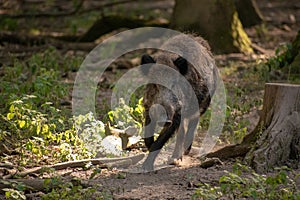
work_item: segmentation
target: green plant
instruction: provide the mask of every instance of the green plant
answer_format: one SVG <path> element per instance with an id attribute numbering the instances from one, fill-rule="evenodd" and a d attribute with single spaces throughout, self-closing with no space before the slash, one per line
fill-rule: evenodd
<path id="1" fill-rule="evenodd" d="M 88 150 L 91 155 L 96 155 L 97 151 L 102 148 L 101 147 L 101 142 L 106 135 L 105 134 L 105 127 L 103 122 L 98 120 L 94 117 L 93 113 L 90 112 L 85 115 L 81 115 L 73 117 L 74 122 L 74 126 L 76 130 L 76 132 L 84 143 L 84 145 Z"/>
<path id="2" fill-rule="evenodd" d="M 67 76 L 70 71 L 76 71 L 80 65 L 82 58 L 79 56 L 73 57 L 67 56 L 62 56 L 55 48 L 51 47 L 45 51 L 34 54 L 28 59 L 22 60 L 14 59 L 11 65 L 5 65 L 1 66 L 0 87 L 0 141 L 6 143 L 10 148 L 14 148 L 18 152 L 21 159 L 16 160 L 23 165 L 30 163 L 40 162 L 44 156 L 48 157 L 47 162 L 55 162 L 78 159 L 84 157 L 88 157 L 87 152 L 77 134 L 71 116 L 71 111 L 67 109 L 60 110 L 62 99 L 65 99 L 71 87 L 63 81 L 63 77 Z"/>
<path id="3" fill-rule="evenodd" d="M 3 76 L 0 77 L 1 82 L 0 91 L 0 104 L 3 109 L 7 105 L 7 101 L 10 102 L 14 100 L 19 97 L 22 97 L 26 95 L 34 95 L 37 97 L 37 101 L 48 101 L 52 102 L 57 106 L 60 104 L 59 100 L 66 96 L 68 87 L 65 83 L 61 81 L 61 72 L 57 70 L 61 67 L 61 66 L 57 60 L 57 56 L 53 55 L 54 50 L 49 50 L 44 54 L 41 55 L 37 54 L 34 55 L 25 63 L 18 60 L 14 60 L 13 66 L 3 66 Z"/>
<path id="4" fill-rule="evenodd" d="M 1 81 L 0 90 L 0 107 L 5 108 L 6 102 L 9 102 L 17 98 L 26 95 L 34 95 L 41 101 L 46 102 L 48 101 L 53 103 L 54 105 L 59 106 L 60 100 L 67 96 L 67 92 L 70 88 L 69 85 L 62 81 L 62 76 L 67 76 L 70 71 L 76 71 L 79 67 L 83 57 L 77 56 L 71 57 L 67 55 L 63 57 L 55 48 L 51 47 L 43 52 L 34 54 L 27 60 L 23 61 L 15 59 L 11 65 L 2 65 L 0 80 Z"/>
<path id="5" fill-rule="evenodd" d="M 258 174 L 253 171 L 248 167 L 244 165 L 238 163 L 233 166 L 233 171 L 231 172 L 225 171 L 226 175 L 222 176 L 219 180 L 219 185 L 214 186 L 207 184 L 199 184 L 199 188 L 197 188 L 193 196 L 194 199 L 200 198 L 207 199 L 218 199 L 222 197 L 227 197 L 233 199 L 241 199 L 245 198 L 258 199 L 296 199 L 296 200 L 300 198 L 300 193 L 296 185 L 294 180 L 289 177 L 284 169 L 280 169 L 278 172 L 273 175 L 267 176 Z"/>
<path id="6" fill-rule="evenodd" d="M 266 63 L 269 68 L 269 71 L 276 69 L 279 69 L 284 67 L 290 64 L 290 62 L 292 58 L 292 52 L 291 54 L 292 49 L 292 45 L 290 44 L 284 44 L 286 45 L 282 45 L 275 50 L 275 56 L 270 58 L 267 63 Z"/>
<path id="7" fill-rule="evenodd" d="M 51 140 L 55 140 L 53 133 L 59 132 L 65 130 L 65 120 L 60 114 L 60 110 L 55 108 L 48 102 L 41 104 L 40 109 L 41 111 L 37 110 L 37 107 L 35 103 L 36 96 L 32 95 L 27 95 L 19 99 L 15 100 L 10 103 L 10 107 L 5 117 L 2 114 L 2 118 L 7 122 L 6 132 L 8 130 L 19 138 L 29 138 L 33 136 L 40 136 L 45 139 Z"/>
<path id="8" fill-rule="evenodd" d="M 213 186 L 209 184 L 205 183 L 202 183 L 198 185 L 199 189 L 198 187 L 195 192 L 192 196 L 192 199 L 200 199 L 211 200 L 215 200 L 223 196 L 223 194 L 219 186 Z"/>
<path id="9" fill-rule="evenodd" d="M 271 57 L 266 61 L 260 61 L 262 60 L 257 61 L 257 62 L 253 68 L 253 72 L 257 74 L 255 75 L 266 82 L 275 81 L 294 83 L 299 83 L 299 73 L 298 66 L 297 64 L 293 65 L 292 63 L 294 63 L 295 59 L 295 50 L 293 46 L 293 44 L 288 43 L 280 46 L 275 50 L 275 55 Z"/>
<path id="10" fill-rule="evenodd" d="M 42 196 L 42 200 L 54 200 L 58 199 L 73 200 L 79 200 L 92 199 L 101 200 L 105 199 L 109 199 L 113 198 L 107 193 L 102 191 L 98 191 L 96 187 L 88 187 L 84 188 L 80 183 L 80 181 L 71 181 L 73 182 L 56 184 L 56 186 L 48 193 Z M 46 184 L 48 184 L 53 185 L 52 180 L 48 180 Z M 57 179 L 53 181 L 57 182 Z"/>
<path id="11" fill-rule="evenodd" d="M 16 199 L 18 200 L 23 199 L 25 200 L 26 198 L 24 191 L 25 191 L 26 187 L 25 185 L 20 182 L 15 181 L 7 181 L 3 180 L 2 179 L 1 184 L 9 186 L 9 188 L 3 188 L 2 190 L 3 192 L 4 190 L 6 199 Z"/>
<path id="12" fill-rule="evenodd" d="M 18 25 L 18 21 L 17 19 L 9 18 L 2 18 L 0 21 L 0 29 L 3 30 L 13 31 L 17 30 L 19 23 Z"/>
<path id="13" fill-rule="evenodd" d="M 108 112 L 108 116 L 111 123 L 116 127 L 121 128 L 119 129 L 124 129 L 130 126 L 135 126 L 140 128 L 142 127 L 143 117 L 144 108 L 142 104 L 143 99 L 141 98 L 139 99 L 135 105 L 131 106 L 126 105 L 124 101 L 125 100 L 121 98 L 119 102 L 119 106 L 115 108 L 115 109 Z"/>
<path id="14" fill-rule="evenodd" d="M 25 196 L 23 191 L 20 191 L 15 189 L 7 188 L 3 188 L 5 189 L 1 189 L 5 192 L 5 195 L 6 199 L 14 199 L 19 200 L 23 199 L 21 200 L 26 200 L 26 196 Z"/>
<path id="15" fill-rule="evenodd" d="M 0 130 L 0 139 L 4 139 L 8 135 L 10 136 L 10 140 L 15 142 L 15 148 L 19 149 L 20 154 L 23 159 L 18 160 L 24 164 L 28 163 L 28 161 L 33 162 L 38 162 L 46 155 L 57 159 L 56 162 L 77 159 L 83 157 L 88 157 L 87 152 L 84 147 L 82 140 L 78 137 L 77 132 L 73 123 L 61 115 L 61 111 L 53 107 L 51 103 L 47 102 L 37 107 L 35 103 L 37 97 L 32 95 L 28 95 L 24 97 L 11 102 L 8 110 L 6 114 L 0 115 L 1 119 Z M 31 155 L 28 155 L 27 151 L 31 152 Z"/>

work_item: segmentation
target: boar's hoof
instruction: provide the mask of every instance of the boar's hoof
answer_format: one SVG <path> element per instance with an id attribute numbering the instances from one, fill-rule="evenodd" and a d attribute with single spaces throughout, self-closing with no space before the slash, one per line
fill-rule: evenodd
<path id="1" fill-rule="evenodd" d="M 173 165 L 180 166 L 182 162 L 182 157 L 180 158 L 174 158 L 170 157 L 168 160 L 168 164 Z"/>

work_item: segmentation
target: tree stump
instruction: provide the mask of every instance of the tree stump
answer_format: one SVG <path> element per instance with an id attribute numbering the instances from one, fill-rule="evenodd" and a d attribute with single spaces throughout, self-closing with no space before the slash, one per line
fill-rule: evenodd
<path id="1" fill-rule="evenodd" d="M 286 165 L 290 167 L 297 167 L 300 162 L 300 85 L 273 83 L 267 83 L 265 86 L 265 91 L 263 109 L 257 129 L 256 136 L 260 135 L 253 147 L 248 153 L 245 160 L 258 172 L 264 172 L 269 170 L 276 166 L 281 166 Z"/>

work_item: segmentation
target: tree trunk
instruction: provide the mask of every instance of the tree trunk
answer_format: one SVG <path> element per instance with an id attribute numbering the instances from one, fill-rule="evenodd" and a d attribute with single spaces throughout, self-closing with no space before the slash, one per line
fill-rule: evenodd
<path id="1" fill-rule="evenodd" d="M 253 134 L 260 135 L 253 148 L 247 153 L 246 160 L 257 172 L 264 172 L 269 170 L 276 166 L 280 166 L 287 165 L 291 167 L 298 167 L 300 156 L 300 85 L 282 84 L 270 83 L 265 85 L 265 92 L 263 110 L 257 130 L 259 132 Z"/>
<path id="2" fill-rule="evenodd" d="M 253 51 L 250 46 L 251 42 L 244 30 L 238 16 L 234 2 L 234 0 L 218 0 L 214 1 L 208 0 L 177 0 L 174 8 L 173 15 L 171 21 L 171 27 L 183 31 L 189 31 L 198 33 L 208 40 L 214 52 L 219 53 L 224 53 L 241 52 L 248 53 Z"/>
<path id="3" fill-rule="evenodd" d="M 239 17 L 244 27 L 250 27 L 259 24 L 263 22 L 263 17 L 259 9 L 258 8 L 255 0 L 235 0 L 235 5 L 237 9 Z"/>

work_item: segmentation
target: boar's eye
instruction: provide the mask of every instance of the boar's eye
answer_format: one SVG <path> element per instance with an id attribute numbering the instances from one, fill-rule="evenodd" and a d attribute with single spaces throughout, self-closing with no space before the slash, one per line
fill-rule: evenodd
<path id="1" fill-rule="evenodd" d="M 154 59 L 150 56 L 150 55 L 146 54 L 142 56 L 141 61 L 142 66 L 144 64 L 155 63 Z"/>
<path id="2" fill-rule="evenodd" d="M 178 68 L 180 73 L 183 75 L 185 75 L 187 73 L 188 69 L 188 64 L 187 60 L 182 57 L 177 58 L 174 62 L 173 60 L 174 65 Z"/>

